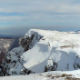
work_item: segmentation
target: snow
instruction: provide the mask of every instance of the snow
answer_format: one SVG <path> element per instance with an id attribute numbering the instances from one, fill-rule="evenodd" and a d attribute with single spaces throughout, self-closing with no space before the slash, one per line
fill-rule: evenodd
<path id="1" fill-rule="evenodd" d="M 72 77 L 79 78 L 80 78 L 80 68 L 79 70 L 67 71 L 52 71 L 44 73 L 41 73 L 45 76 L 46 75 L 57 75 L 55 76 L 64 74 L 71 75 Z"/>
<path id="2" fill-rule="evenodd" d="M 33 72 L 36 72 L 34 71 L 39 72 L 43 72 L 44 70 L 44 65 L 46 65 L 48 58 L 49 54 L 48 54 L 50 50 L 49 51 L 48 44 L 42 44 L 41 42 L 39 43 L 32 48 L 31 50 L 27 51 L 27 53 L 25 52 L 22 57 L 24 61 L 28 61 L 24 63 L 24 67 L 29 68 L 27 69 L 32 69 Z M 43 51 L 44 53 L 45 54 L 42 53 Z M 40 50 L 40 48 L 41 48 L 41 49 Z M 40 66 L 40 67 L 39 68 L 39 66 Z"/>
<path id="3" fill-rule="evenodd" d="M 66 77 L 69 75 L 71 75 L 71 77 L 76 78 L 80 78 L 80 70 L 76 70 L 74 71 L 65 71 L 67 72 L 63 71 L 56 71 L 44 73 L 38 74 L 33 74 L 27 75 L 21 76 L 23 75 L 16 76 L 12 76 L 0 77 L 0 80 L 66 80 Z M 63 77 L 62 76 L 63 74 L 67 75 Z M 54 76 L 54 78 L 51 77 Z M 71 80 L 72 80 L 72 79 L 71 78 Z"/>
<path id="4" fill-rule="evenodd" d="M 22 58 L 25 62 L 24 63 L 24 67 L 28 69 L 33 71 L 34 72 L 44 72 L 44 70 L 45 66 L 50 65 L 48 66 L 53 65 L 54 67 L 53 62 L 57 63 L 56 64 L 55 70 L 67 71 L 67 70 L 69 71 L 77 69 L 80 69 L 78 68 L 80 67 L 76 66 L 75 67 L 74 69 L 74 65 L 77 65 L 77 64 L 80 65 L 80 48 L 79 50 L 80 46 L 80 37 L 79 39 L 80 34 L 71 33 L 67 32 L 51 31 L 44 30 L 32 29 L 25 35 L 29 35 L 29 36 L 33 35 L 33 34 L 38 36 L 38 37 L 42 36 L 42 38 L 35 44 L 33 48 L 28 51 L 27 50 L 24 54 L 23 52 Z M 50 60 L 51 58 L 51 62 Z"/>

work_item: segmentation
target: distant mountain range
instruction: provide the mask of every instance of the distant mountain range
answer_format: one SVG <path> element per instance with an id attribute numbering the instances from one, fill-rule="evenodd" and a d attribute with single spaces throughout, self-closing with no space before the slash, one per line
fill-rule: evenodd
<path id="1" fill-rule="evenodd" d="M 36 28 L 37 29 L 50 30 L 65 31 L 76 31 L 80 30 L 80 27 L 74 26 L 76 27 L 69 27 L 65 26 L 67 27 L 57 26 L 43 26 L 41 27 L 37 26 L 29 27 L 31 26 L 23 27 L 25 26 L 21 27 L 12 27 L 1 29 L 0 30 L 0 37 L 4 37 L 4 39 L 7 35 L 8 38 L 12 38 L 24 36 L 25 33 L 29 31 L 27 30 L 33 29 L 31 28 L 35 29 Z"/>
<path id="2" fill-rule="evenodd" d="M 22 37 L 21 35 L 10 35 L 4 34 L 0 34 L 0 38 L 5 38 L 12 39 L 16 39 Z"/>

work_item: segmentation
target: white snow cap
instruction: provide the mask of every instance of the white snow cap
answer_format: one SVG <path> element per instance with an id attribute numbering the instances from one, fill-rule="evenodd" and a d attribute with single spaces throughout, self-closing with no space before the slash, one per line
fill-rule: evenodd
<path id="1" fill-rule="evenodd" d="M 35 34 L 37 38 L 41 37 L 41 38 L 36 44 L 36 37 L 34 41 L 35 44 L 32 49 L 29 50 L 24 53 L 23 52 L 22 59 L 25 61 L 23 65 L 24 65 L 24 67 L 28 69 L 33 71 L 34 72 L 44 72 L 45 68 L 45 65 L 46 67 L 49 63 L 49 61 L 52 67 L 53 65 L 53 68 L 56 68 L 53 70 L 72 70 L 79 69 L 80 67 L 80 34 L 73 33 L 67 32 L 52 31 L 46 30 L 32 29 L 24 36 L 30 36 L 34 34 L 34 36 Z M 51 61 L 48 60 L 51 58 Z M 56 64 L 56 67 L 54 67 L 55 66 Z"/>

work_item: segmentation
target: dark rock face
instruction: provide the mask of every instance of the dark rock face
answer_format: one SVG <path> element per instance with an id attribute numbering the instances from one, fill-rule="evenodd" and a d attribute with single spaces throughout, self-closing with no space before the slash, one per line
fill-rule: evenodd
<path id="1" fill-rule="evenodd" d="M 26 51 L 30 49 L 30 46 L 34 37 L 34 35 L 30 36 L 32 37 L 21 38 L 20 40 L 20 44 L 24 49 Z"/>
<path id="2" fill-rule="evenodd" d="M 52 71 L 56 71 L 58 64 L 55 62 L 52 63 L 54 64 L 50 66 L 50 65 L 45 66 L 44 72 Z"/>
<path id="3" fill-rule="evenodd" d="M 32 34 L 31 36 L 27 36 L 20 39 L 19 42 L 19 43 L 24 49 L 26 51 L 32 48 L 35 44 L 37 42 L 42 38 L 42 36 L 38 36 L 38 34 Z"/>

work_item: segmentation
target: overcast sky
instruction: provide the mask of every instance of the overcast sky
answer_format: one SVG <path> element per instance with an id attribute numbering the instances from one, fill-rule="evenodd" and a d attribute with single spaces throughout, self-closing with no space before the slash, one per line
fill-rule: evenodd
<path id="1" fill-rule="evenodd" d="M 14 27 L 18 28 L 26 26 L 43 26 L 41 27 L 46 26 L 58 26 L 56 27 L 61 26 L 67 27 L 71 26 L 78 27 L 80 26 L 80 0 L 0 0 L 0 30 L 3 29 L 1 30 L 8 28 Z"/>

